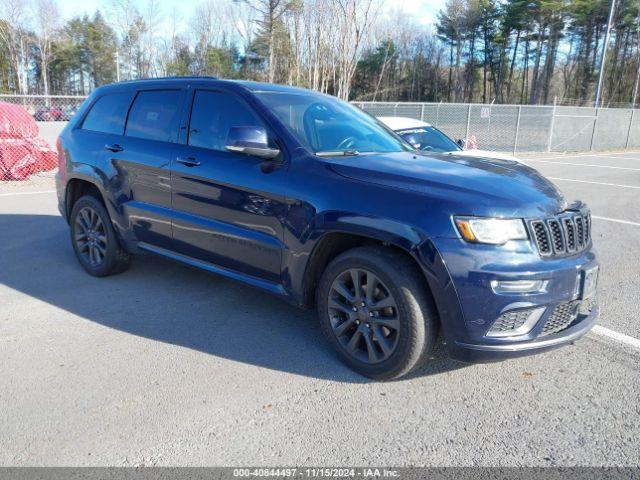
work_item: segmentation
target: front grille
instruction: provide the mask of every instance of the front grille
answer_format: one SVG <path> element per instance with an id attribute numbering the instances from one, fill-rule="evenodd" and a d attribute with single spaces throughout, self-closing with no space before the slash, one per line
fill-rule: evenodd
<path id="1" fill-rule="evenodd" d="M 557 305 L 554 310 L 547 320 L 539 336 L 544 336 L 560 332 L 570 326 L 576 319 L 578 315 L 581 302 L 578 300 Z"/>
<path id="2" fill-rule="evenodd" d="M 540 254 L 542 257 L 571 255 L 582 251 L 589 246 L 591 238 L 591 221 L 589 212 L 571 211 L 567 211 L 557 216 L 544 219 L 536 219 L 529 222 L 531 233 Z"/>

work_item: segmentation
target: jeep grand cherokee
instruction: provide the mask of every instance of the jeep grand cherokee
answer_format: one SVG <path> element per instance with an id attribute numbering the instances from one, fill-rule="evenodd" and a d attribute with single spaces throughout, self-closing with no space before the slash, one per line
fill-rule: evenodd
<path id="1" fill-rule="evenodd" d="M 586 333 L 596 321 L 595 289 L 598 269 L 592 245 L 590 212 L 582 202 L 567 203 L 557 188 L 534 169 L 510 160 L 475 158 L 416 151 L 377 120 L 345 102 L 308 90 L 258 83 L 200 78 L 178 78 L 124 82 L 96 89 L 65 128 L 58 141 L 60 165 L 57 186 L 60 210 L 69 223 L 73 250 L 89 275 L 104 276 L 125 270 L 133 253 L 150 252 L 258 287 L 302 307 L 316 306 L 322 330 L 341 358 L 356 371 L 376 379 L 396 379 L 419 367 L 428 357 L 440 332 L 452 357 L 469 361 L 488 361 L 532 353 L 569 343 Z"/>

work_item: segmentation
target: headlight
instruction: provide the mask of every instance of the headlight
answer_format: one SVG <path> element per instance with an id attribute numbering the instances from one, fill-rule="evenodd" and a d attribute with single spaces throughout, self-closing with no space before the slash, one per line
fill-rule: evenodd
<path id="1" fill-rule="evenodd" d="M 511 240 L 526 240 L 528 237 L 524 223 L 522 219 L 508 219 L 492 218 L 470 217 L 454 217 L 455 223 L 463 239 L 469 242 L 501 245 Z"/>

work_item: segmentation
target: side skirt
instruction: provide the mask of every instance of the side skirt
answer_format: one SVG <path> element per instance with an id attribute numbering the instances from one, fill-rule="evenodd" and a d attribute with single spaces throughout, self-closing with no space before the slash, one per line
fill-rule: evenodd
<path id="1" fill-rule="evenodd" d="M 282 285 L 239 273 L 235 271 L 224 268 L 217 265 L 174 252 L 166 249 L 142 242 L 136 244 L 140 249 L 151 252 L 187 265 L 213 273 L 262 289 L 279 296 L 288 301 L 292 300 L 287 292 Z"/>

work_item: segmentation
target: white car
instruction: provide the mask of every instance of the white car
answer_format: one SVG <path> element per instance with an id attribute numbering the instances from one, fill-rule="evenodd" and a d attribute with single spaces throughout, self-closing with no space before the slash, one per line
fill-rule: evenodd
<path id="1" fill-rule="evenodd" d="M 389 128 L 393 130 L 414 147 L 418 150 L 439 153 L 447 153 L 458 156 L 515 161 L 521 163 L 526 163 L 511 155 L 492 151 L 473 149 L 463 149 L 461 145 L 450 138 L 431 124 L 415 119 L 403 117 L 376 117 Z"/>

